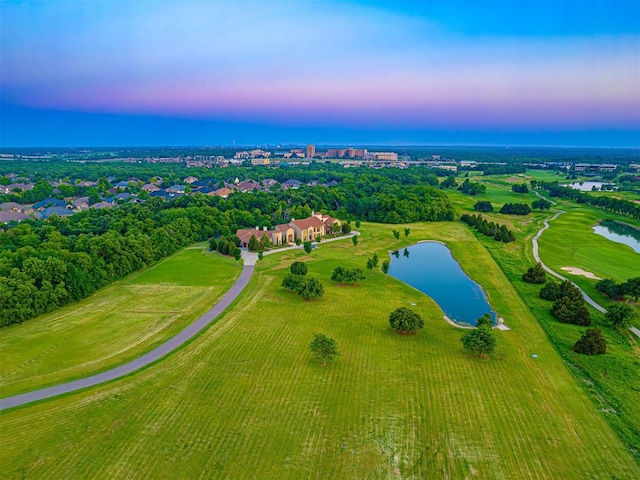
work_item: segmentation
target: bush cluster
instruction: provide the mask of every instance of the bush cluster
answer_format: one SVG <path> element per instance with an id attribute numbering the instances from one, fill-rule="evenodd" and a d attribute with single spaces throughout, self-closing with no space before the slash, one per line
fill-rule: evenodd
<path id="1" fill-rule="evenodd" d="M 503 243 L 507 243 L 515 241 L 515 236 L 512 231 L 508 229 L 505 225 L 498 224 L 493 222 L 489 222 L 480 215 L 479 214 L 475 215 L 463 214 L 460 220 L 474 228 L 484 235 L 492 237 L 497 241 L 502 241 Z"/>
<path id="2" fill-rule="evenodd" d="M 549 282 L 540 290 L 540 297 L 546 300 L 554 301 L 551 311 L 551 314 L 561 322 L 586 326 L 590 325 L 591 321 L 590 315 L 588 310 L 584 303 L 582 295 L 579 289 L 569 281 L 566 280 L 560 284 L 553 282 Z"/>

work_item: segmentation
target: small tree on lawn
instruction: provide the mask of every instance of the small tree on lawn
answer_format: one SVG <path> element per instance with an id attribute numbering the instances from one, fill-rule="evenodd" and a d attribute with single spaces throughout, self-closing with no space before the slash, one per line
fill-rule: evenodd
<path id="1" fill-rule="evenodd" d="M 535 266 L 528 269 L 528 271 L 523 274 L 522 277 L 525 282 L 535 284 L 546 284 L 546 272 L 539 261 Z"/>
<path id="2" fill-rule="evenodd" d="M 295 244 L 298 246 L 302 245 L 301 244 L 301 240 L 300 238 L 296 238 L 295 240 Z"/>
<path id="3" fill-rule="evenodd" d="M 424 328 L 424 320 L 420 315 L 406 307 L 400 307 L 392 312 L 389 317 L 389 323 L 392 329 L 401 334 L 414 333 L 418 330 Z"/>
<path id="4" fill-rule="evenodd" d="M 260 245 L 258 240 L 255 235 L 252 235 L 248 243 L 248 247 L 249 251 L 256 251 L 258 250 Z"/>
<path id="5" fill-rule="evenodd" d="M 242 254 L 242 253 L 240 249 L 236 247 L 234 251 L 233 252 L 233 256 L 236 262 L 236 266 L 241 258 Z"/>
<path id="6" fill-rule="evenodd" d="M 320 298 L 324 295 L 324 288 L 322 284 L 318 279 L 314 278 L 305 278 L 301 285 L 297 289 L 298 294 L 305 300 L 311 300 L 315 299 Z"/>
<path id="7" fill-rule="evenodd" d="M 317 235 L 315 241 L 316 239 L 316 243 L 320 243 L 321 241 L 321 236 L 319 235 Z"/>
<path id="8" fill-rule="evenodd" d="M 328 337 L 323 334 L 319 334 L 313 333 L 314 337 L 309 347 L 315 358 L 323 361 L 322 365 L 326 367 L 327 361 L 333 360 L 336 356 L 340 355 L 335 339 Z"/>
<path id="9" fill-rule="evenodd" d="M 410 228 L 404 228 L 404 233 L 406 239 L 409 236 L 410 232 Z"/>
<path id="10" fill-rule="evenodd" d="M 285 289 L 297 292 L 300 287 L 306 278 L 302 275 L 288 274 L 283 278 L 281 285 Z"/>
<path id="11" fill-rule="evenodd" d="M 605 317 L 612 327 L 618 330 L 622 330 L 628 327 L 633 316 L 633 309 L 629 305 L 625 304 L 612 304 L 607 310 Z"/>
<path id="12" fill-rule="evenodd" d="M 467 331 L 461 338 L 464 349 L 469 351 L 477 355 L 481 358 L 492 353 L 495 349 L 497 341 L 496 337 L 491 328 L 484 325 L 482 325 L 474 329 Z"/>
<path id="13" fill-rule="evenodd" d="M 305 252 L 308 254 L 310 254 L 312 250 L 312 242 L 308 241 L 306 242 L 305 242 L 303 247 Z"/>
<path id="14" fill-rule="evenodd" d="M 261 237 L 260 244 L 260 246 L 263 248 L 268 248 L 272 246 L 272 242 L 271 241 L 266 234 Z"/>
<path id="15" fill-rule="evenodd" d="M 366 268 L 370 271 L 370 275 L 372 275 L 373 271 L 373 262 L 372 258 L 368 258 L 367 261 Z"/>
<path id="16" fill-rule="evenodd" d="M 352 238 L 352 242 L 354 246 L 357 246 L 358 244 L 358 236 L 356 235 L 355 234 Z"/>
<path id="17" fill-rule="evenodd" d="M 390 260 L 387 259 L 383 261 L 381 267 L 382 272 L 386 274 L 388 273 L 390 264 Z"/>
<path id="18" fill-rule="evenodd" d="M 582 337 L 578 340 L 574 346 L 574 352 L 589 355 L 595 355 L 604 354 L 606 351 L 606 341 L 602 335 L 602 333 L 598 328 L 586 329 Z"/>
<path id="19" fill-rule="evenodd" d="M 351 225 L 348 223 L 346 223 L 342 225 L 341 230 L 343 234 L 349 234 L 351 231 Z"/>
<path id="20" fill-rule="evenodd" d="M 400 232 L 399 231 L 394 229 L 392 232 L 395 239 L 398 240 L 399 240 L 400 236 Z"/>
<path id="21" fill-rule="evenodd" d="M 258 260 L 263 260 L 264 254 L 263 250 L 260 250 L 258 253 Z"/>
<path id="22" fill-rule="evenodd" d="M 355 225 L 356 228 L 360 228 L 361 224 L 360 220 L 356 220 Z"/>
<path id="23" fill-rule="evenodd" d="M 212 237 L 210 240 L 209 245 L 209 249 L 210 251 L 214 251 L 217 250 L 217 246 L 218 246 L 216 239 Z"/>
<path id="24" fill-rule="evenodd" d="M 308 270 L 306 263 L 299 261 L 294 261 L 290 266 L 290 270 L 291 274 L 303 276 L 307 274 Z"/>
<path id="25" fill-rule="evenodd" d="M 377 254 L 374 253 L 374 254 L 371 260 L 372 260 L 372 264 L 374 269 L 378 268 L 379 264 L 379 259 L 377 255 Z"/>

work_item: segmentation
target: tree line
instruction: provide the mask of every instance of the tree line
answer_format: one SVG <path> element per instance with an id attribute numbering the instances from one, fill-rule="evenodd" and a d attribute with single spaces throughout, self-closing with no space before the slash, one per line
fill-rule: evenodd
<path id="1" fill-rule="evenodd" d="M 632 217 L 636 219 L 640 219 L 640 206 L 630 201 L 617 198 L 613 198 L 609 196 L 594 196 L 569 187 L 564 187 L 556 183 L 538 182 L 537 185 L 541 188 L 549 192 L 549 196 L 574 200 L 578 203 L 584 203 L 602 208 L 608 211 Z"/>
<path id="2" fill-rule="evenodd" d="M 500 241 L 504 243 L 507 243 L 515 241 L 515 236 L 513 232 L 506 227 L 506 225 L 487 221 L 481 214 L 463 214 L 461 217 L 461 221 L 474 228 L 478 231 L 486 236 L 493 237 L 496 241 Z"/>

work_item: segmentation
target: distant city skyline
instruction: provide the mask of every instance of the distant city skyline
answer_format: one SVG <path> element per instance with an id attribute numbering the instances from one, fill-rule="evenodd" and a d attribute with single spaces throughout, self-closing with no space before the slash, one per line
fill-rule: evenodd
<path id="1" fill-rule="evenodd" d="M 85 2 L 49 1 L 0 2 L 2 22 L 0 33 L 0 142 L 1 146 L 206 145 L 311 144 L 388 145 L 498 145 L 640 147 L 640 0 L 603 1 L 491 2 L 316 1 L 222 2 L 131 1 Z"/>

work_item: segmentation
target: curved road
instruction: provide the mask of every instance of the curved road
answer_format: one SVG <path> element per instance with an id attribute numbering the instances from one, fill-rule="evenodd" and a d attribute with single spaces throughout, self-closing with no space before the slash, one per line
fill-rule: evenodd
<path id="1" fill-rule="evenodd" d="M 218 316 L 234 301 L 247 285 L 254 271 L 254 265 L 245 265 L 241 274 L 229 291 L 209 310 L 182 331 L 161 345 L 140 357 L 113 369 L 101 373 L 77 380 L 50 387 L 5 398 L 0 400 L 0 410 L 6 409 L 91 387 L 125 376 L 159 360 L 191 339 L 210 324 Z"/>

